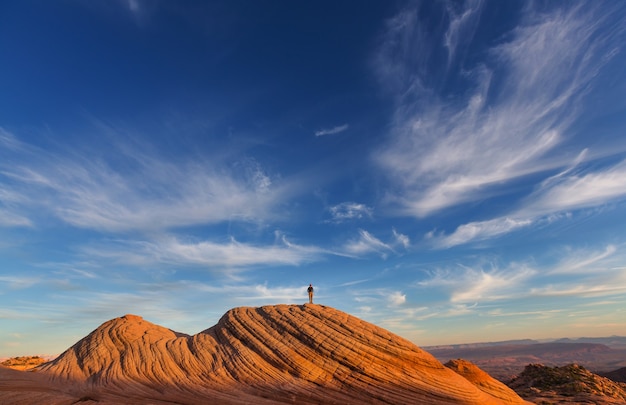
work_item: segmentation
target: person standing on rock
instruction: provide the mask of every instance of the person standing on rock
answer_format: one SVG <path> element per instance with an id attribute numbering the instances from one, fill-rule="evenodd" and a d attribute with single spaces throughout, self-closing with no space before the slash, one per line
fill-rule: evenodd
<path id="1" fill-rule="evenodd" d="M 307 290 L 309 298 L 309 303 L 312 304 L 313 304 L 314 287 L 313 289 L 312 284 L 309 284 L 309 286 Z"/>

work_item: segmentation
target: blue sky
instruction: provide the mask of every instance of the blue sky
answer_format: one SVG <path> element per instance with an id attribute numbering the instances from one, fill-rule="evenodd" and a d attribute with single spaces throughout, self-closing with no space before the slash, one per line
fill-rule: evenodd
<path id="1" fill-rule="evenodd" d="M 2 2 L 0 14 L 0 356 L 60 353 L 106 320 L 129 313 L 190 335 L 213 325 L 230 307 L 307 302 L 306 285 L 315 284 L 315 302 L 340 309 L 386 328 L 422 346 L 507 339 L 626 335 L 626 56 L 626 3 L 618 1 L 315 2 L 89 1 L 26 1 Z"/>

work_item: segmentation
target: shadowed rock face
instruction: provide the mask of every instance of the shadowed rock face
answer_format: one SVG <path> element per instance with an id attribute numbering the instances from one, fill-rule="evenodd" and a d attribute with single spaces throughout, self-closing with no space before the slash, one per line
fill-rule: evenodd
<path id="1" fill-rule="evenodd" d="M 104 403 L 119 401 L 122 396 L 125 403 L 171 401 L 179 403 L 205 402 L 231 404 L 249 403 L 348 404 L 508 404 L 525 403 L 515 392 L 478 389 L 473 383 L 443 365 L 432 356 L 411 343 L 383 329 L 330 307 L 307 305 L 282 305 L 253 308 L 236 308 L 226 313 L 216 325 L 193 336 L 183 335 L 153 324 L 133 315 L 128 315 L 106 322 L 53 361 L 38 367 L 38 374 L 46 376 L 59 387 L 70 387 L 63 393 Z"/>

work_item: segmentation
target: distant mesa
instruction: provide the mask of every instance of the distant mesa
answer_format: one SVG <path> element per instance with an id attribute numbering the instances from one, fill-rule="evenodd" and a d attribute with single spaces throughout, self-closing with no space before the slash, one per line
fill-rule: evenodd
<path id="1" fill-rule="evenodd" d="M 475 404 L 525 404 L 524 400 L 474 366 L 471 377 L 450 369 L 412 343 L 384 329 L 332 308 L 320 305 L 278 305 L 253 308 L 236 308 L 227 312 L 216 325 L 193 336 L 185 335 L 151 323 L 136 315 L 127 315 L 106 322 L 54 360 L 38 367 L 34 374 L 0 369 L 0 393 L 4 404 L 40 404 L 42 394 L 56 396 L 59 404 L 71 397 L 75 401 L 91 401 L 101 404 L 125 403 L 182 404 L 209 403 L 216 404 Z M 51 397 L 45 397 L 46 403 L 55 403 Z M 31 375 L 38 380 L 26 379 L 24 375 Z M 21 379 L 16 379 L 14 373 L 22 374 Z"/>

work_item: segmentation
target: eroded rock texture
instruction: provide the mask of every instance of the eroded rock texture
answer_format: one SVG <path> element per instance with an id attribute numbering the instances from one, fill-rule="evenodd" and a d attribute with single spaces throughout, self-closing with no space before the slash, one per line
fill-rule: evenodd
<path id="1" fill-rule="evenodd" d="M 193 336 L 184 335 L 148 322 L 137 316 L 128 315 L 106 322 L 53 361 L 39 367 L 37 374 L 45 376 L 66 395 L 86 401 L 137 403 L 215 403 L 232 404 L 255 403 L 342 404 L 500 404 L 525 403 L 514 392 L 489 385 L 479 388 L 474 383 L 444 366 L 432 356 L 410 342 L 381 328 L 329 307 L 308 304 L 304 305 L 281 305 L 252 308 L 236 308 L 226 313 L 216 325 Z"/>

